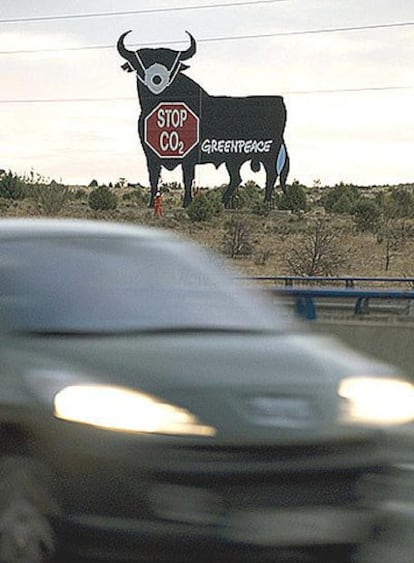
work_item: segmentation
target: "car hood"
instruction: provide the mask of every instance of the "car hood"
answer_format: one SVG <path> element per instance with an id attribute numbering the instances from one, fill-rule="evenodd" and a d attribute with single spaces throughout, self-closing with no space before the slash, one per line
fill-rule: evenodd
<path id="1" fill-rule="evenodd" d="M 392 373 L 391 369 L 357 354 L 344 347 L 334 340 L 308 333 L 261 334 L 225 333 L 171 333 L 154 336 L 149 334 L 103 337 L 94 336 L 36 337 L 15 339 L 14 344 L 9 346 L 6 354 L 10 369 L 18 369 L 27 384 L 35 393 L 46 376 L 50 390 L 77 382 L 119 385 L 153 394 L 165 401 L 183 406 L 195 414 L 205 423 L 217 428 L 220 439 L 236 441 L 252 441 L 287 438 L 291 440 L 335 435 L 340 431 L 336 424 L 340 406 L 337 390 L 338 382 L 344 377 L 352 375 L 386 375 Z"/>

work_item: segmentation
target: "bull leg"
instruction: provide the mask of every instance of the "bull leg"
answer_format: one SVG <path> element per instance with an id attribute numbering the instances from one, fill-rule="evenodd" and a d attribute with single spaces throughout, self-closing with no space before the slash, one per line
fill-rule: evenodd
<path id="1" fill-rule="evenodd" d="M 265 165 L 266 175 L 265 195 L 264 200 L 266 202 L 271 202 L 274 188 L 277 177 L 277 173 L 273 166 L 271 165 Z"/>
<path id="2" fill-rule="evenodd" d="M 154 201 L 155 196 L 158 189 L 158 184 L 160 176 L 161 168 L 161 164 L 157 162 L 148 162 L 149 175 L 151 190 L 149 205 L 149 207 L 153 207 Z"/>
<path id="3" fill-rule="evenodd" d="M 229 184 L 223 195 L 223 201 L 225 208 L 229 207 L 230 199 L 234 191 L 241 183 L 240 168 L 240 164 L 232 164 L 227 162 L 226 165 L 230 178 Z"/>
<path id="4" fill-rule="evenodd" d="M 194 163 L 183 163 L 182 167 L 183 175 L 183 179 L 185 191 L 184 195 L 183 206 L 185 209 L 191 203 L 192 199 L 192 187 L 194 179 L 195 167 Z"/>

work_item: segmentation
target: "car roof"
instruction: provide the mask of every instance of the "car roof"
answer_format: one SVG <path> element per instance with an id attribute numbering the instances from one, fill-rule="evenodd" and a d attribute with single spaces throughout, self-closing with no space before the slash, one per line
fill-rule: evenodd
<path id="1" fill-rule="evenodd" d="M 131 225 L 126 223 L 73 219 L 33 218 L 8 218 L 4 219 L 0 219 L 0 240 L 21 238 L 46 237 L 103 237 L 135 237 L 142 238 L 150 241 L 163 240 L 167 239 L 174 240 L 178 240 L 175 236 L 166 231 L 159 229 Z"/>

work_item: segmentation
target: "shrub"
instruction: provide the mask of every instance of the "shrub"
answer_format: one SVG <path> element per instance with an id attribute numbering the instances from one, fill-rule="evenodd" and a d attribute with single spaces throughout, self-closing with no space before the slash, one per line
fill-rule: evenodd
<path id="1" fill-rule="evenodd" d="M 412 217 L 414 214 L 414 197 L 411 191 L 403 188 L 392 189 L 390 196 L 390 204 L 393 210 L 393 214 L 397 217 L 405 218 L 406 217 Z"/>
<path id="2" fill-rule="evenodd" d="M 234 192 L 230 198 L 228 208 L 233 209 L 251 209 L 258 204 L 260 204 L 263 198 L 263 196 L 260 191 L 260 187 L 253 181 L 248 181 L 243 185 L 239 186 Z"/>
<path id="3" fill-rule="evenodd" d="M 265 248 L 257 251 L 254 256 L 254 261 L 255 265 L 259 266 L 263 266 L 266 264 L 272 253 L 270 248 Z"/>
<path id="4" fill-rule="evenodd" d="M 296 242 L 290 246 L 286 255 L 286 261 L 290 271 L 295 275 L 304 276 L 331 276 L 336 274 L 339 268 L 343 267 L 345 260 L 346 252 L 341 243 L 341 235 L 333 229 L 331 225 L 323 218 L 311 221 L 307 226 L 305 231 L 301 237 L 300 242 Z"/>
<path id="5" fill-rule="evenodd" d="M 251 208 L 252 213 L 256 215 L 264 217 L 268 215 L 272 209 L 272 205 L 271 202 L 266 202 L 262 200 L 256 202 L 254 202 Z"/>
<path id="6" fill-rule="evenodd" d="M 91 191 L 88 198 L 88 203 L 90 208 L 96 211 L 107 210 L 112 210 L 117 208 L 118 203 L 118 199 L 116 194 L 112 193 L 108 187 L 102 186 Z"/>
<path id="7" fill-rule="evenodd" d="M 293 184 L 286 187 L 286 193 L 282 194 L 279 201 L 278 205 L 279 209 L 284 210 L 301 211 L 306 211 L 308 206 L 307 203 L 307 197 L 306 192 L 303 186 L 299 184 Z"/>
<path id="8" fill-rule="evenodd" d="M 250 238 L 251 228 L 247 221 L 243 218 L 238 217 L 232 219 L 225 223 L 225 232 L 222 243 L 222 249 L 224 253 L 231 258 L 235 258 L 239 256 L 246 256 L 252 254 L 252 246 L 250 242 Z"/>
<path id="9" fill-rule="evenodd" d="M 69 189 L 65 186 L 53 181 L 48 185 L 36 185 L 35 198 L 42 212 L 48 215 L 59 213 L 69 197 Z"/>
<path id="10" fill-rule="evenodd" d="M 367 198 L 360 198 L 356 204 L 353 213 L 355 224 L 359 231 L 364 232 L 364 231 L 375 232 L 377 231 L 381 222 L 382 213 L 381 209 L 375 201 Z"/>
<path id="11" fill-rule="evenodd" d="M 192 221 L 197 222 L 206 221 L 210 219 L 215 215 L 219 214 L 223 210 L 223 206 L 221 202 L 221 195 L 219 190 L 211 190 L 211 191 L 203 193 L 194 198 L 186 210 L 189 217 Z"/>
<path id="12" fill-rule="evenodd" d="M 340 213 L 344 213 L 351 212 L 360 197 L 360 192 L 356 186 L 349 186 L 342 184 L 329 188 L 327 193 L 323 197 L 321 203 L 327 212 Z M 349 206 L 349 212 L 347 210 Z"/>
<path id="13" fill-rule="evenodd" d="M 149 203 L 150 196 L 149 195 L 149 191 L 142 187 L 140 188 L 136 188 L 132 193 L 132 197 L 138 205 L 138 206 L 143 207 L 147 207 Z"/>
<path id="14" fill-rule="evenodd" d="M 334 204 L 331 209 L 333 213 L 340 214 L 349 214 L 352 212 L 353 208 L 353 204 L 350 199 L 348 195 L 344 193 Z"/>
<path id="15" fill-rule="evenodd" d="M 83 189 L 82 188 L 78 188 L 73 194 L 73 199 L 77 200 L 81 200 L 86 198 L 87 194 L 87 192 Z"/>
<path id="16" fill-rule="evenodd" d="M 0 196 L 5 198 L 15 200 L 19 200 L 23 199 L 26 195 L 25 184 L 21 178 L 17 174 L 13 174 L 10 170 L 8 173 L 1 175 L 0 180 Z"/>

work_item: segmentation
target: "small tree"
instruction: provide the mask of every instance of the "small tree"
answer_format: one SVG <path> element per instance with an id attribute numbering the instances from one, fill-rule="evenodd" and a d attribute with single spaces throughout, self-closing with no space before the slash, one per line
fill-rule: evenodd
<path id="1" fill-rule="evenodd" d="M 409 226 L 405 220 L 398 220 L 385 216 L 380 227 L 379 228 L 376 237 L 377 243 L 383 245 L 384 252 L 383 259 L 384 270 L 389 271 L 392 262 L 399 254 L 404 247 L 408 239 L 412 237 L 412 227 Z"/>
<path id="2" fill-rule="evenodd" d="M 112 210 L 117 208 L 118 203 L 118 199 L 116 194 L 112 193 L 109 188 L 105 186 L 101 186 L 91 191 L 89 195 L 88 202 L 90 208 L 97 211 L 104 210 Z"/>
<path id="3" fill-rule="evenodd" d="M 286 260 L 291 272 L 295 275 L 303 276 L 334 275 L 337 271 L 345 262 L 345 253 L 340 242 L 338 234 L 325 219 L 320 218 L 313 221 L 308 225 L 300 242 L 294 246 L 291 246 L 286 255 Z"/>
<path id="4" fill-rule="evenodd" d="M 239 256 L 246 256 L 252 254 L 252 246 L 250 242 L 250 236 L 251 228 L 247 221 L 244 218 L 239 217 L 233 218 L 225 223 L 225 232 L 222 243 L 222 248 L 224 253 L 231 258 L 235 258 Z"/>
<path id="5" fill-rule="evenodd" d="M 96 179 L 92 179 L 88 186 L 89 187 L 94 188 L 98 187 L 98 181 Z"/>

